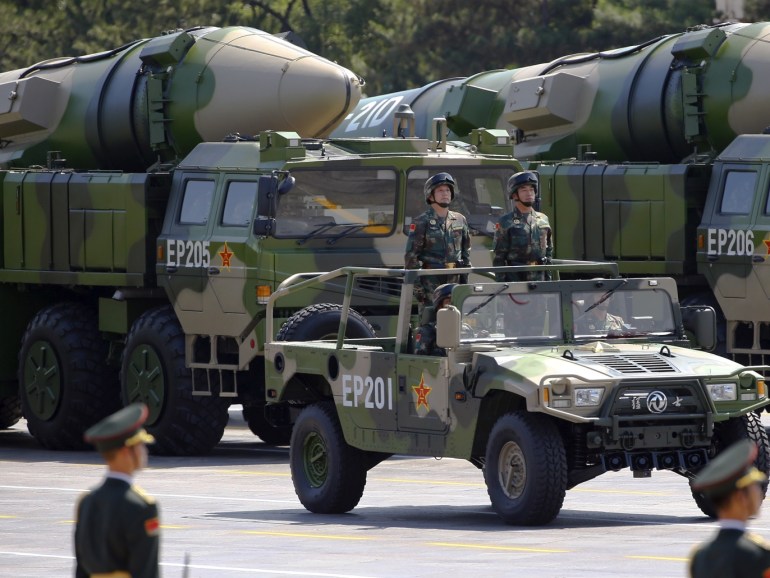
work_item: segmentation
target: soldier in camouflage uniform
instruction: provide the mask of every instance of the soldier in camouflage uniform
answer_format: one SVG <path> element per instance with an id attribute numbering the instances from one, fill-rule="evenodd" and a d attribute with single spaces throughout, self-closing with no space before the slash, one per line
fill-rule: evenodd
<path id="1" fill-rule="evenodd" d="M 770 543 L 758 535 L 747 531 L 747 521 L 760 511 L 763 499 L 763 485 L 767 483 L 767 476 L 754 466 L 758 452 L 758 446 L 748 438 L 735 443 L 722 452 L 699 473 L 692 483 L 693 491 L 700 492 L 713 507 L 718 516 L 720 529 L 712 539 L 694 549 L 689 565 L 689 575 L 693 578 L 713 578 L 736 577 L 757 578 L 770 576 Z"/>
<path id="2" fill-rule="evenodd" d="M 494 243 L 494 251 L 493 266 L 511 265 L 530 265 L 550 262 L 553 251 L 551 227 L 547 215 L 535 210 L 534 206 L 538 193 L 538 179 L 536 173 L 524 171 L 514 174 L 508 181 L 509 194 L 514 201 L 514 210 L 502 216 L 496 228 Z M 531 272 L 527 273 L 507 273 L 502 275 L 501 281 L 534 280 L 543 280 L 547 278 L 543 272 Z"/>
<path id="3" fill-rule="evenodd" d="M 450 304 L 452 290 L 456 284 L 444 284 L 437 287 L 433 293 L 433 311 L 430 320 L 424 323 L 415 331 L 414 340 L 414 354 L 423 355 L 446 356 L 446 349 L 436 347 L 436 314 L 438 310 Z"/>
<path id="4" fill-rule="evenodd" d="M 465 217 L 461 214 L 447 209 L 455 196 L 456 184 L 450 173 L 438 173 L 426 180 L 424 187 L 425 199 L 430 208 L 414 219 L 410 227 L 405 254 L 405 268 L 410 269 L 438 269 L 470 266 L 470 232 Z M 415 297 L 423 304 L 429 303 L 433 292 L 441 283 L 456 283 L 462 281 L 458 275 L 442 276 L 424 276 L 420 278 L 420 284 L 415 286 Z"/>
<path id="5" fill-rule="evenodd" d="M 596 293 L 588 296 L 575 302 L 575 332 L 578 334 L 586 334 L 613 331 L 622 331 L 626 326 L 624 319 L 620 316 L 609 313 L 609 300 L 601 301 L 602 293 Z"/>
<path id="6" fill-rule="evenodd" d="M 155 440 L 142 427 L 148 416 L 147 405 L 136 403 L 124 408 L 102 420 L 85 432 L 85 440 L 94 445 L 107 463 L 108 471 L 102 484 L 81 498 L 77 506 L 75 535 L 76 577 L 101 576 L 143 578 L 159 578 L 159 521 L 157 503 L 133 483 L 133 474 L 146 466 L 147 452 L 145 444 Z"/>

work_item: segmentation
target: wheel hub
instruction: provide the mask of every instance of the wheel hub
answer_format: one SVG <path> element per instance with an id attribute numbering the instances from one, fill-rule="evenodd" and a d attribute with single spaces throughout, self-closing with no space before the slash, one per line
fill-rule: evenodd
<path id="1" fill-rule="evenodd" d="M 526 483 L 526 461 L 523 453 L 519 445 L 515 442 L 509 441 L 502 447 L 499 457 L 498 467 L 499 473 L 499 480 L 502 490 L 508 498 L 513 499 L 519 498 L 523 493 Z"/>

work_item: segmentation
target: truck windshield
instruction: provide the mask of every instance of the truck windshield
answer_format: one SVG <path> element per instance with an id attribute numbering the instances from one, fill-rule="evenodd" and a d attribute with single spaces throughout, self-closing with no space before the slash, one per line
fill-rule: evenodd
<path id="1" fill-rule="evenodd" d="M 457 190 L 450 209 L 462 213 L 466 218 L 473 235 L 493 236 L 496 224 L 500 216 L 508 211 L 505 191 L 507 180 L 514 171 L 512 167 L 484 166 L 431 166 L 414 168 L 408 171 L 407 189 L 405 210 L 404 233 L 408 233 L 412 219 L 424 212 L 427 207 L 424 194 L 424 184 L 429 177 L 439 172 L 449 172 L 457 183 Z"/>
<path id="2" fill-rule="evenodd" d="M 394 229 L 398 181 L 396 171 L 389 169 L 360 168 L 351 170 L 295 170 L 291 172 L 297 181 L 291 191 L 279 198 L 274 233 L 275 237 L 307 239 L 317 237 L 337 239 L 347 236 L 383 236 L 391 234 Z"/>
<path id="3" fill-rule="evenodd" d="M 598 291 L 576 292 L 572 294 L 573 318 L 574 333 L 576 337 L 586 336 L 595 337 L 623 337 L 653 334 L 657 335 L 674 333 L 674 323 L 670 295 L 664 290 L 619 290 L 614 292 L 608 298 L 601 300 L 608 292 Z"/>
<path id="4" fill-rule="evenodd" d="M 462 324 L 461 341 L 477 341 L 481 339 L 560 339 L 562 335 L 561 306 L 561 293 L 541 293 L 535 294 L 492 291 L 487 294 L 469 296 L 462 303 Z"/>

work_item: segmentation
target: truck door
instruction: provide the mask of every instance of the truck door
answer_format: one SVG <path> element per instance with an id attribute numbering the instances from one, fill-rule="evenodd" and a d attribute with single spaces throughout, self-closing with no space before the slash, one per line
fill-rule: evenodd
<path id="1" fill-rule="evenodd" d="M 768 168 L 758 164 L 726 164 L 720 174 L 716 192 L 712 186 L 709 197 L 713 196 L 713 202 L 708 203 L 700 231 L 701 238 L 705 238 L 704 246 L 699 248 L 699 261 L 707 264 L 701 269 L 712 287 L 727 320 L 770 320 L 770 310 L 758 304 L 766 302 L 770 290 L 767 286 L 768 272 L 765 262 L 767 247 L 763 241 L 770 229 L 770 216 L 767 204 Z"/>
<path id="2" fill-rule="evenodd" d="M 202 313 L 204 306 L 204 276 L 211 262 L 211 255 L 209 245 L 210 232 L 217 180 L 217 174 L 197 173 L 181 173 L 174 176 L 173 190 L 182 191 L 170 205 L 163 232 L 159 240 L 159 283 L 166 286 L 178 315 L 186 332 L 192 332 L 190 324 Z"/>
<path id="3" fill-rule="evenodd" d="M 449 386 L 446 371 L 447 358 L 435 356 L 399 355 L 397 371 L 398 377 L 398 431 L 431 432 L 446 432 L 449 428 Z"/>
<path id="4" fill-rule="evenodd" d="M 225 176 L 221 197 L 216 204 L 213 221 L 207 238 L 211 259 L 204 275 L 205 288 L 204 307 L 209 321 L 208 332 L 220 335 L 240 335 L 251 320 L 247 310 L 256 308 L 255 283 L 249 283 L 248 279 L 256 275 L 258 251 L 251 232 L 254 215 L 258 181 L 256 176 L 233 176 Z"/>

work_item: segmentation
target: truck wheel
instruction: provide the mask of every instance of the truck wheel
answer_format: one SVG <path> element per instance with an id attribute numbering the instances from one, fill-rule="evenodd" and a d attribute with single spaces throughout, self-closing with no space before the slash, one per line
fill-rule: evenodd
<path id="1" fill-rule="evenodd" d="M 108 345 L 100 336 L 96 312 L 83 304 L 68 302 L 54 305 L 40 310 L 29 323 L 23 337 L 19 358 L 18 378 L 22 408 L 30 434 L 45 448 L 60 450 L 77 450 L 91 448 L 83 440 L 84 430 L 121 407 L 116 373 L 107 366 Z"/>
<path id="2" fill-rule="evenodd" d="M 332 514 L 344 513 L 353 509 L 362 497 L 366 481 L 366 467 L 359 451 L 346 443 L 332 403 L 326 402 L 308 406 L 302 410 L 294 426 L 290 449 L 290 465 L 295 491 L 301 503 L 310 511 L 315 513 Z"/>
<path id="3" fill-rule="evenodd" d="M 753 411 L 748 414 L 715 424 L 714 440 L 711 447 L 715 450 L 714 456 L 736 442 L 745 439 L 749 439 L 755 442 L 759 449 L 757 457 L 754 463 L 759 470 L 770 476 L 770 442 L 766 431 L 762 424 L 759 416 Z M 702 493 L 693 491 L 691 487 L 691 492 L 696 503 L 704 514 L 712 518 L 716 518 L 716 512 L 708 500 L 706 500 Z M 698 472 L 688 472 L 691 481 Z M 763 486 L 763 499 L 768 488 Z"/>
<path id="4" fill-rule="evenodd" d="M 10 428 L 17 423 L 22 416 L 20 396 L 16 395 L 13 395 L 0 399 L 0 430 Z"/>
<path id="5" fill-rule="evenodd" d="M 258 403 L 251 405 L 244 405 L 243 410 L 243 416 L 248 425 L 249 429 L 265 443 L 271 445 L 282 446 L 289 445 L 292 432 L 292 426 L 275 427 L 267 420 L 264 413 L 266 403 Z"/>
<path id="6" fill-rule="evenodd" d="M 333 339 L 337 337 L 342 309 L 342 305 L 327 303 L 322 303 L 306 307 L 294 314 L 282 325 L 276 337 L 276 341 L 306 341 L 322 339 Z M 350 308 L 346 330 L 346 336 L 350 338 L 364 338 L 376 336 L 374 328 L 361 314 Z"/>
<path id="7" fill-rule="evenodd" d="M 193 396 L 191 372 L 185 365 L 185 347 L 183 331 L 171 307 L 163 306 L 145 312 L 133 325 L 127 337 L 122 359 L 121 374 L 121 390 L 124 403 L 142 402 L 148 405 L 149 415 L 146 424 L 147 430 L 154 435 L 156 442 L 149 446 L 151 453 L 163 455 L 191 455 L 208 453 L 220 440 L 228 420 L 227 404 L 217 396 Z"/>
<path id="8" fill-rule="evenodd" d="M 542 416 L 519 412 L 502 415 L 493 426 L 487 447 L 484 474 L 488 492 L 493 508 L 506 523 L 520 525 L 540 525 L 549 523 L 557 516 L 562 506 L 567 486 L 567 470 L 566 455 L 562 440 L 555 425 Z"/>

